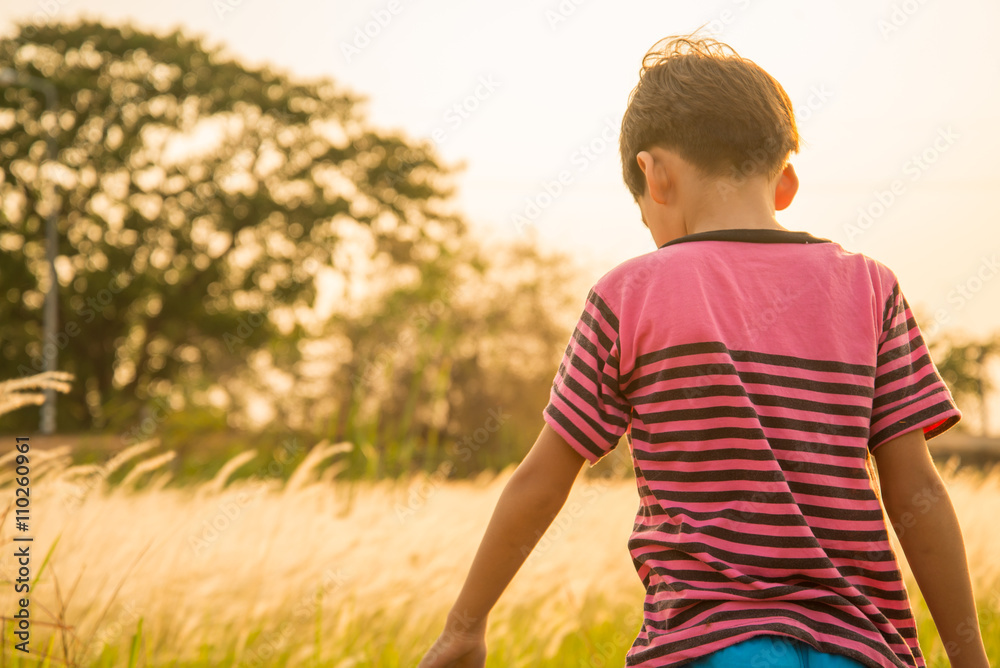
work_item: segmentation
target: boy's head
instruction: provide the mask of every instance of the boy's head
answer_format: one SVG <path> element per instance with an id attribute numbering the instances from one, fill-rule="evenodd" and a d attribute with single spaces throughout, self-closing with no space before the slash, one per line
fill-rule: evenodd
<path id="1" fill-rule="evenodd" d="M 756 64 L 737 55 L 731 47 L 710 38 L 673 37 L 657 42 L 644 57 L 639 82 L 631 94 L 621 125 L 620 147 L 624 181 L 638 204 L 647 192 L 647 179 L 637 159 L 640 152 L 658 148 L 672 152 L 694 167 L 699 176 L 707 180 L 719 179 L 738 184 L 757 176 L 772 182 L 784 170 L 789 154 L 798 150 L 799 137 L 790 100 L 780 84 Z"/>

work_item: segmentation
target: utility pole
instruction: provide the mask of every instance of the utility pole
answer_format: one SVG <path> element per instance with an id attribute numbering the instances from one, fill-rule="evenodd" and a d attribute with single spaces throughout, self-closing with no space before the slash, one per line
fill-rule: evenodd
<path id="1" fill-rule="evenodd" d="M 58 207 L 55 182 L 50 179 L 46 184 L 47 199 L 49 200 L 49 209 L 46 226 L 46 246 L 48 266 L 49 283 L 46 295 L 43 316 L 43 335 L 42 348 L 46 372 L 56 371 L 58 357 L 58 350 L 56 333 L 58 316 L 58 280 L 55 268 L 55 260 L 57 252 L 57 225 Z M 0 85 L 22 85 L 42 92 L 46 96 L 47 110 L 53 114 L 54 122 L 48 133 L 47 142 L 48 161 L 55 162 L 58 149 L 56 135 L 58 128 L 58 98 L 55 86 L 47 80 L 23 74 L 11 68 L 2 68 L 0 72 Z M 56 395 L 54 389 L 46 389 L 44 402 L 41 409 L 40 430 L 43 434 L 51 434 L 55 431 L 56 419 Z"/>

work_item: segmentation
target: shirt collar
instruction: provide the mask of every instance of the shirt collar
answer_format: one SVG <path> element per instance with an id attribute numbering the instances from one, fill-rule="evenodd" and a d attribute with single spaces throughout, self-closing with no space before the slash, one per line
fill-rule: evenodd
<path id="1" fill-rule="evenodd" d="M 731 241 L 761 243 L 832 243 L 829 239 L 815 237 L 807 232 L 778 229 L 770 229 L 736 228 L 732 229 L 715 230 L 690 234 L 676 238 L 663 244 L 659 248 L 690 241 L 708 240 L 713 241 Z"/>

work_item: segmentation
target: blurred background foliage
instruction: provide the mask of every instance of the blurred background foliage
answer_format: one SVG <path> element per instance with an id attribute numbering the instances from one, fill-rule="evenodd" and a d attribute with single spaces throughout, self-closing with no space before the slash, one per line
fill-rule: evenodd
<path id="1" fill-rule="evenodd" d="M 0 89 L 0 354 L 6 377 L 27 377 L 43 369 L 42 314 L 48 279 L 43 225 L 53 205 L 58 216 L 59 369 L 75 375 L 72 391 L 58 398 L 58 432 L 109 435 L 100 447 L 78 449 L 84 459 L 156 436 L 180 455 L 173 463 L 179 477 L 209 475 L 235 452 L 251 448 L 272 452 L 289 439 L 309 444 L 324 438 L 356 444 L 343 476 L 381 477 L 448 466 L 454 476 L 518 462 L 536 438 L 549 389 L 587 288 L 571 258 L 541 251 L 531 239 L 488 241 L 476 237 L 452 204 L 454 168 L 442 164 L 431 143 L 370 127 L 363 114 L 364 99 L 326 79 L 301 81 L 267 67 L 255 69 L 178 31 L 163 35 L 83 21 L 72 24 L 26 25 L 0 45 L 0 66 L 56 86 L 56 112 L 49 111 L 41 91 L 14 82 Z M 965 342 L 942 337 L 932 342 L 934 355 L 957 397 L 978 407 L 985 430 L 988 362 L 998 356 L 998 339 Z M 23 409 L 0 418 L 2 432 L 31 432 L 39 425 L 36 412 Z M 55 161 L 47 158 L 50 132 L 57 146 Z"/>
<path id="2" fill-rule="evenodd" d="M 298 81 L 266 67 L 254 70 L 180 32 L 164 35 L 85 22 L 28 27 L 0 44 L 0 66 L 55 85 L 58 111 L 50 114 L 42 93 L 25 85 L 5 85 L 0 93 L 0 357 L 8 375 L 27 376 L 43 369 L 42 311 L 48 278 L 43 227 L 52 202 L 45 189 L 54 182 L 58 212 L 59 368 L 76 376 L 71 393 L 58 399 L 58 432 L 114 434 L 121 445 L 156 436 L 182 453 L 212 432 L 257 441 L 255 434 L 296 433 L 304 439 L 328 438 L 360 443 L 351 471 L 390 475 L 455 459 L 455 444 L 485 428 L 493 411 L 505 417 L 486 447 L 472 448 L 456 471 L 502 465 L 523 454 L 535 438 L 550 385 L 585 289 L 568 257 L 541 253 L 531 241 L 488 242 L 475 238 L 451 204 L 453 169 L 441 163 L 432 145 L 368 127 L 361 99 L 328 80 Z M 1 431 L 33 431 L 39 422 L 34 410 L 4 415 Z M 56 136 L 57 159 L 49 161 L 45 145 L 50 132 Z"/>

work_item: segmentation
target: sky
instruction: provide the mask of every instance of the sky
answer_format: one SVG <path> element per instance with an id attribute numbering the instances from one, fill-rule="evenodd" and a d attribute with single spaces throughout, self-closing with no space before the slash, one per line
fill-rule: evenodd
<path id="1" fill-rule="evenodd" d="M 927 334 L 953 330 L 980 337 L 1000 329 L 1000 202 L 991 195 L 999 189 L 1000 58 L 993 49 L 1000 36 L 1000 2 L 973 0 L 958 5 L 935 0 L 796 2 L 781 0 L 658 1 L 650 0 L 512 0 L 502 3 L 473 3 L 456 0 L 227 0 L 175 0 L 169 3 L 138 3 L 133 0 L 0 0 L 0 29 L 8 34 L 17 19 L 73 19 L 81 15 L 161 31 L 182 27 L 254 65 L 267 63 L 298 77 L 327 77 L 365 98 L 368 121 L 377 127 L 432 142 L 446 163 L 458 167 L 456 206 L 480 235 L 497 240 L 533 235 L 543 246 L 571 253 L 591 283 L 620 262 L 656 248 L 621 177 L 617 130 L 645 52 L 658 39 L 699 29 L 724 41 L 771 73 L 786 89 L 795 106 L 803 145 L 792 160 L 801 181 L 796 201 L 777 218 L 785 228 L 808 231 L 888 264 L 896 273 L 908 301 L 924 314 Z"/>

